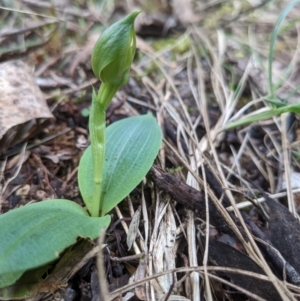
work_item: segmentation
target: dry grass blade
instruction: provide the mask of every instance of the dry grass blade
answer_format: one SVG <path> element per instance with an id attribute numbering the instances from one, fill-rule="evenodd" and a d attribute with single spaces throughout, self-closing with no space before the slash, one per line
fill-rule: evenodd
<path id="1" fill-rule="evenodd" d="M 197 267 L 187 267 L 177 268 L 174 270 L 165 271 L 151 276 L 146 277 L 142 280 L 125 286 L 109 294 L 109 300 L 112 300 L 118 296 L 136 287 L 144 284 L 159 277 L 163 276 L 167 274 L 178 273 L 188 273 L 193 272 L 204 273 L 204 266 L 199 266 Z M 221 282 L 226 283 L 228 286 L 236 288 L 239 290 L 240 288 L 233 284 L 211 273 L 214 272 L 222 272 L 235 273 L 239 275 L 246 275 L 262 281 L 267 281 L 271 283 L 269 279 L 266 276 L 259 274 L 243 270 L 236 269 L 225 267 L 219 266 L 221 267 L 216 267 L 208 266 L 207 268 L 208 272 L 208 276 L 216 279 Z M 252 296 L 256 299 L 261 300 L 265 300 L 256 295 L 254 295 L 250 292 L 243 290 L 248 296 Z M 295 288 L 289 285 L 288 288 Z M 291 296 L 292 300 L 295 300 L 293 296 Z M 299 288 L 295 287 L 296 291 Z M 282 300 L 287 300 L 286 298 Z"/>
<path id="2" fill-rule="evenodd" d="M 100 235 L 98 241 L 99 250 L 97 258 L 97 263 L 99 279 L 100 294 L 103 301 L 108 301 L 110 300 L 109 295 L 108 284 L 106 278 L 104 262 L 103 251 L 103 246 L 105 239 L 105 231 L 103 228 L 100 233 Z"/>
<path id="3" fill-rule="evenodd" d="M 281 115 L 281 122 L 282 128 L 281 132 L 282 136 L 282 144 L 283 160 L 284 164 L 285 178 L 287 193 L 288 207 L 291 213 L 296 217 L 298 216 L 296 211 L 294 199 L 292 191 L 290 174 L 291 176 L 291 168 L 290 153 L 289 148 L 290 150 L 289 141 L 287 135 L 288 131 L 287 127 L 287 123 L 288 113 Z"/>

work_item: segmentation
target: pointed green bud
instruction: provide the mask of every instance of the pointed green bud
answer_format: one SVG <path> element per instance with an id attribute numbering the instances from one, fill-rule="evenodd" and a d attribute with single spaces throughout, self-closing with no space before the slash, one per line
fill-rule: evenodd
<path id="1" fill-rule="evenodd" d="M 93 71 L 96 77 L 106 84 L 122 86 L 127 83 L 129 77 L 130 69 L 134 56 L 136 48 L 136 38 L 134 28 L 134 23 L 135 19 L 140 12 L 139 11 L 131 13 L 131 14 L 107 28 L 102 34 L 96 43 L 93 50 L 91 62 Z"/>

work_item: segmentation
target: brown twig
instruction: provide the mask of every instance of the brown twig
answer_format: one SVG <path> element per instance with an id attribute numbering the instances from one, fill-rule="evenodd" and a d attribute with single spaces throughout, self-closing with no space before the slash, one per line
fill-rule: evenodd
<path id="1" fill-rule="evenodd" d="M 205 199 L 203 193 L 193 188 L 185 183 L 180 179 L 167 173 L 160 168 L 156 166 L 152 168 L 150 174 L 155 184 L 161 189 L 170 195 L 173 199 L 177 201 L 185 207 L 193 211 L 196 215 L 205 220 L 206 219 L 205 210 Z M 212 202 L 209 202 L 209 213 L 211 218 L 211 222 L 220 232 L 229 234 L 235 236 L 232 230 L 227 224 L 225 220 L 221 214 Z M 231 213 L 229 213 L 231 217 L 238 226 L 240 224 L 236 217 Z M 239 226 L 241 233 L 244 233 L 244 230 Z"/>

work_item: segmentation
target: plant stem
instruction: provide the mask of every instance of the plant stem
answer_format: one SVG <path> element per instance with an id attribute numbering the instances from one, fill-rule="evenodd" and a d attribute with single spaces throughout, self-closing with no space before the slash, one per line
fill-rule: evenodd
<path id="1" fill-rule="evenodd" d="M 101 105 L 104 111 L 106 110 L 109 104 L 116 93 L 121 86 L 122 85 L 116 84 L 118 85 L 108 84 L 102 83 L 97 96 L 97 103 L 98 101 Z"/>
<path id="2" fill-rule="evenodd" d="M 104 150 L 105 142 L 105 125 L 106 115 L 100 104 L 97 100 L 96 95 L 93 95 L 92 103 L 89 122 L 90 136 L 92 151 L 93 162 L 94 170 L 94 188 L 92 206 L 90 212 L 91 216 L 95 217 L 99 216 L 100 202 L 101 189 L 102 181 L 102 172 L 104 160 L 105 148 Z"/>
<path id="3" fill-rule="evenodd" d="M 97 96 L 93 90 L 92 104 L 91 109 L 89 123 L 90 135 L 92 151 L 93 162 L 94 170 L 94 188 L 91 212 L 90 213 L 92 217 L 96 217 L 105 214 L 101 210 L 104 195 L 102 191 L 103 174 L 104 166 L 105 151 L 106 135 L 106 115 L 105 111 L 108 105 L 119 88 L 119 86 L 106 84 L 102 83 Z"/>

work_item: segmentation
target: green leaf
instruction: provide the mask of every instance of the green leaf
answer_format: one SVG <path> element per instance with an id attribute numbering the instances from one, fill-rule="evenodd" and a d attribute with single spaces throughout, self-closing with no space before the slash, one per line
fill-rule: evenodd
<path id="1" fill-rule="evenodd" d="M 106 135 L 107 139 L 103 177 L 102 194 L 101 215 L 105 214 L 113 208 L 137 186 L 142 180 L 151 167 L 157 154 L 162 142 L 162 133 L 155 119 L 151 114 L 122 119 L 108 127 Z M 91 208 L 92 198 L 94 189 L 93 176 L 94 172 L 93 168 L 91 147 L 88 147 L 82 157 L 79 166 L 78 175 L 79 187 L 84 201 L 88 208 Z"/>
<path id="2" fill-rule="evenodd" d="M 275 116 L 280 114 L 280 112 L 278 112 L 278 109 L 270 109 L 270 110 L 249 116 L 244 118 L 230 123 L 225 126 L 225 130 L 229 130 L 239 126 L 241 126 L 256 122 L 258 121 L 267 119 Z"/>
<path id="3" fill-rule="evenodd" d="M 0 288 L 4 287 L 13 283 L 27 270 L 46 264 L 58 258 L 61 251 L 76 242 L 77 237 L 88 237 L 93 239 L 98 237 L 101 228 L 109 226 L 110 220 L 109 216 L 98 218 L 91 218 L 83 208 L 74 202 L 66 200 L 50 200 L 32 204 L 16 209 L 10 211 L 0 216 Z"/>
<path id="4" fill-rule="evenodd" d="M 296 151 L 294 151 L 292 152 L 297 159 L 300 160 L 300 153 Z"/>
<path id="5" fill-rule="evenodd" d="M 286 106 L 286 103 L 280 100 L 281 99 L 271 98 L 267 99 L 269 98 L 265 99 L 267 102 L 273 105 L 274 105 L 275 108 L 282 107 Z"/>
<path id="6" fill-rule="evenodd" d="M 13 300 L 29 298 L 33 297 L 39 293 L 44 292 L 50 292 L 49 285 L 45 290 L 43 286 L 44 282 L 43 276 L 49 269 L 52 265 L 45 265 L 40 267 L 26 271 L 17 281 L 13 280 L 13 284 L 7 286 L 3 288 L 0 288 L 0 300 Z"/>
<path id="7" fill-rule="evenodd" d="M 267 110 L 267 111 L 255 114 L 255 113 L 252 115 L 236 121 L 230 123 L 225 126 L 224 130 L 229 130 L 236 127 L 241 126 L 252 123 L 258 121 L 263 120 L 289 112 L 290 113 L 300 114 L 300 103 L 295 103 L 293 104 L 281 106 L 277 108 Z"/>
<path id="8" fill-rule="evenodd" d="M 62 254 L 58 261 L 53 263 L 44 265 L 40 267 L 26 271 L 15 283 L 4 288 L 0 289 L 0 300 L 10 300 L 34 298 L 37 294 L 46 292 L 47 293 L 53 293 L 67 283 L 74 271 L 74 267 L 78 265 L 86 254 L 94 248 L 93 242 L 89 239 L 79 239 L 76 243 L 65 250 Z M 42 277 L 47 274 L 47 277 Z"/>

